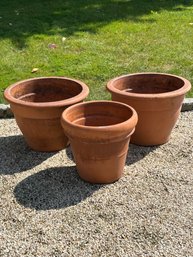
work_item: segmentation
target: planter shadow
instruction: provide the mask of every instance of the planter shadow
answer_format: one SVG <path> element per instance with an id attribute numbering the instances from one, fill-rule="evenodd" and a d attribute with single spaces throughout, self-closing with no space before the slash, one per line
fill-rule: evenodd
<path id="1" fill-rule="evenodd" d="M 18 203 L 28 208 L 39 210 L 46 210 L 66 208 L 67 207 L 76 205 L 94 193 L 94 192 L 102 187 L 100 184 L 96 185 L 90 184 L 85 182 L 80 179 L 76 171 L 76 166 L 70 167 L 61 167 L 46 169 L 38 173 L 32 175 L 28 177 L 22 181 L 15 187 L 14 192 L 15 197 Z"/>
<path id="2" fill-rule="evenodd" d="M 0 154 L 1 152 L 0 161 L 0 174 L 10 175 L 28 170 L 38 165 L 55 154 L 55 152 L 43 153 L 36 152 L 30 149 L 25 142 L 23 138 L 23 136 L 18 135 L 16 136 L 0 137 Z"/>
<path id="3" fill-rule="evenodd" d="M 158 146 L 139 146 L 132 144 L 130 144 L 129 149 L 129 150 L 126 160 L 126 165 L 128 166 L 133 164 L 139 161 L 149 154 L 149 153 L 154 151 L 158 148 L 160 147 Z"/>
<path id="4" fill-rule="evenodd" d="M 66 149 L 66 154 L 68 158 L 74 162 L 75 162 L 75 161 L 72 151 L 70 144 Z"/>

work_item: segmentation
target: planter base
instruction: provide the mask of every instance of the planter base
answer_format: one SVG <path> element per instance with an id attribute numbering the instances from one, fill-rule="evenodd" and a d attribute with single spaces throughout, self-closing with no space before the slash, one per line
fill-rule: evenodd
<path id="1" fill-rule="evenodd" d="M 128 149 L 129 139 L 125 139 L 123 142 L 119 142 L 107 144 L 86 144 L 83 142 L 74 142 L 74 140 L 71 140 L 71 144 L 72 150 L 77 166 L 78 173 L 81 178 L 86 181 L 92 183 L 97 183 L 101 184 L 112 183 L 116 181 L 121 178 L 123 171 L 127 155 Z"/>

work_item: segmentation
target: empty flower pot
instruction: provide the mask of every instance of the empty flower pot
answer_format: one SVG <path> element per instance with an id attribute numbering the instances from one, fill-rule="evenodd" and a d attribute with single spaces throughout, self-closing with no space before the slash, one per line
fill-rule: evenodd
<path id="1" fill-rule="evenodd" d="M 65 110 L 62 115 L 61 122 L 65 133 L 69 138 L 75 160 L 80 177 L 86 181 L 93 183 L 110 183 L 119 179 L 122 174 L 127 154 L 130 137 L 133 133 L 137 122 L 137 114 L 133 108 L 121 103 L 110 101 L 92 101 L 74 105 Z"/>
<path id="2" fill-rule="evenodd" d="M 24 136 L 27 143 L 31 148 L 37 151 L 46 151 L 46 152 L 59 150 L 67 146 L 68 142 L 68 138 L 64 135 L 60 120 L 62 112 L 68 107 L 78 102 L 82 102 L 89 92 L 88 87 L 80 81 L 62 77 L 43 77 L 41 78 L 35 78 L 21 81 L 10 86 L 5 90 L 4 95 L 5 99 L 9 102 L 17 123 Z"/>
<path id="3" fill-rule="evenodd" d="M 118 77 L 110 80 L 107 85 L 107 89 L 112 93 L 112 100 L 121 102 L 130 105 L 137 111 L 139 120 L 135 132 L 131 138 L 131 142 L 138 145 L 150 146 L 153 145 L 159 145 L 165 143 L 169 140 L 171 132 L 174 127 L 179 116 L 182 104 L 185 94 L 190 90 L 191 86 L 190 82 L 184 78 L 169 74 L 155 73 L 138 73 Z"/>

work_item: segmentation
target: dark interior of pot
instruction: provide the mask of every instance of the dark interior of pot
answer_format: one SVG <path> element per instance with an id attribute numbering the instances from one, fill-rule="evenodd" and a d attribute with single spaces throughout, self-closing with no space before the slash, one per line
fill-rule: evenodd
<path id="1" fill-rule="evenodd" d="M 91 103 L 87 102 L 87 103 L 77 107 L 75 106 L 69 111 L 67 115 L 67 119 L 71 122 L 78 125 L 87 126 L 99 127 L 106 126 L 115 125 L 123 122 L 131 118 L 133 114 L 133 111 L 127 107 L 119 104 L 108 102 L 107 103 L 103 102 L 94 102 L 96 103 L 91 102 Z"/>
<path id="2" fill-rule="evenodd" d="M 82 90 L 82 86 L 78 83 L 74 81 L 62 78 L 41 78 L 43 79 L 38 79 L 25 81 L 18 84 L 14 87 L 12 89 L 11 93 L 14 98 L 19 99 L 23 101 L 30 102 L 36 102 L 40 103 L 47 102 L 52 102 L 59 101 L 71 98 L 79 94 Z"/>
<path id="3" fill-rule="evenodd" d="M 184 86 L 184 81 L 180 78 L 164 74 L 135 74 L 137 75 L 132 75 L 126 76 L 118 79 L 113 83 L 114 87 L 122 91 L 133 93 L 148 94 L 154 94 L 165 93 L 177 90 Z"/>

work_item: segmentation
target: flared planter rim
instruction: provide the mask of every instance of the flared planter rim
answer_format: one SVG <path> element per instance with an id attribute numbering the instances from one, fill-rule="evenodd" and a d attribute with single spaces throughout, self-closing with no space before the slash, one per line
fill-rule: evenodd
<path id="1" fill-rule="evenodd" d="M 150 99 L 163 98 L 167 98 L 176 97 L 187 93 L 191 88 L 191 82 L 186 79 L 180 76 L 179 76 L 172 74 L 167 73 L 151 72 L 144 72 L 140 73 L 134 73 L 118 76 L 108 81 L 107 85 L 106 87 L 109 92 L 116 93 L 124 97 L 125 97 L 129 96 L 130 97 L 142 99 Z M 181 80 L 183 82 L 183 86 L 178 89 L 166 92 L 160 93 L 139 93 L 125 92 L 116 88 L 114 85 L 115 82 L 122 79 L 134 76 L 145 76 L 152 75 L 153 75 L 173 77 L 173 78 Z"/>
<path id="2" fill-rule="evenodd" d="M 134 132 L 136 124 L 137 124 L 138 118 L 137 112 L 130 106 L 126 104 L 115 101 L 101 100 L 96 100 L 94 101 L 90 101 L 76 104 L 67 108 L 67 109 L 63 111 L 61 118 L 61 123 L 64 128 L 64 124 L 68 127 L 69 131 L 76 131 L 79 133 L 75 137 L 79 138 L 84 137 L 89 139 L 91 136 L 95 142 L 95 138 L 91 135 L 96 134 L 96 138 L 99 137 L 105 140 L 108 134 L 108 140 L 110 140 L 114 138 L 118 138 L 124 136 L 131 136 Z M 99 126 L 91 126 L 76 124 L 70 121 L 66 117 L 69 112 L 75 108 L 77 108 L 83 106 L 91 105 L 94 104 L 107 104 L 118 105 L 124 107 L 128 109 L 132 112 L 132 114 L 130 118 L 122 122 L 115 124 L 111 125 Z M 97 138 L 96 141 L 98 140 Z"/>
<path id="3" fill-rule="evenodd" d="M 7 87 L 4 92 L 4 96 L 7 101 L 12 104 L 17 104 L 15 105 L 30 107 L 37 108 L 41 108 L 60 107 L 64 106 L 72 105 L 83 100 L 87 97 L 89 93 L 89 89 L 87 85 L 83 82 L 79 80 L 67 77 L 59 76 L 50 76 L 46 77 L 41 77 L 31 78 L 19 81 Z M 48 80 L 46 79 L 61 80 L 65 80 L 72 81 L 78 84 L 82 87 L 82 89 L 80 93 L 74 96 L 67 99 L 55 101 L 45 102 L 30 102 L 21 100 L 14 97 L 11 92 L 13 88 L 18 86 L 21 84 L 41 80 Z"/>

